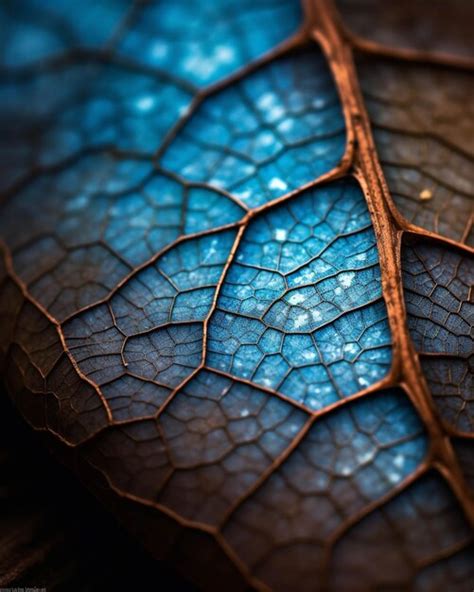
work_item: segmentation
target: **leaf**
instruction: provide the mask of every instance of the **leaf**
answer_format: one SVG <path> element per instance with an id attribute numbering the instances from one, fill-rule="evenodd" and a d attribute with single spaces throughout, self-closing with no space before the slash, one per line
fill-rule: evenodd
<path id="1" fill-rule="evenodd" d="M 474 279 L 474 262 L 471 256 L 463 256 L 454 249 L 426 241 L 407 240 L 403 253 L 402 265 L 404 272 L 405 299 L 407 310 L 409 327 L 415 346 L 420 354 L 423 368 L 441 415 L 449 424 L 463 432 L 472 433 L 474 420 L 472 411 L 472 358 L 474 351 L 474 337 L 472 331 L 474 316 L 474 308 L 471 292 Z"/>
<path id="2" fill-rule="evenodd" d="M 473 169 L 474 149 L 474 115 L 465 99 L 474 92 L 474 75 L 470 73 L 439 66 L 418 65 L 377 59 L 362 59 L 359 63 L 361 82 L 374 131 L 374 137 L 382 166 L 393 198 L 402 215 L 415 225 L 457 241 L 474 245 L 473 223 L 474 217 Z"/>
<path id="3" fill-rule="evenodd" d="M 344 123 L 336 90 L 323 57 L 319 51 L 313 49 L 276 60 L 221 91 L 205 99 L 192 116 L 180 130 L 160 159 L 164 168 L 174 172 L 187 181 L 202 182 L 229 192 L 253 208 L 298 188 L 337 165 L 343 156 L 345 145 Z"/>
<path id="4" fill-rule="evenodd" d="M 267 1 L 263 0 L 227 0 L 224 4 L 209 1 L 183 0 L 177 3 L 152 2 L 142 8 L 130 28 L 126 30 L 117 45 L 118 53 L 128 56 L 139 62 L 171 73 L 198 86 L 208 85 L 227 76 L 274 47 L 297 31 L 301 20 L 301 8 L 299 3 L 292 0 Z"/>
<path id="5" fill-rule="evenodd" d="M 269 210 L 249 225 L 222 287 L 215 314 L 209 323 L 208 365 L 278 391 L 314 410 L 321 409 L 382 379 L 389 370 L 391 359 L 389 330 L 382 295 L 375 239 L 362 193 L 355 183 L 348 180 L 303 193 L 293 200 Z"/>
<path id="6" fill-rule="evenodd" d="M 375 0 L 337 0 L 337 4 L 341 11 L 345 23 L 351 32 L 368 41 L 380 44 L 380 51 L 386 48 L 407 49 L 422 51 L 428 56 L 437 52 L 456 55 L 460 57 L 472 58 L 474 54 L 469 23 L 474 18 L 473 5 L 469 0 L 453 0 L 448 4 L 441 0 L 418 0 L 414 2 L 407 0 L 400 0 L 387 10 L 385 5 Z"/>
<path id="7" fill-rule="evenodd" d="M 443 49 L 449 34 L 437 43 L 423 42 L 407 28 L 400 48 L 368 43 L 346 35 L 332 4 L 324 0 L 300 4 L 289 0 L 138 2 L 126 8 L 120 1 L 89 5 L 46 3 L 44 9 L 24 0 L 1 8 L 8 32 L 0 49 L 0 147 L 8 156 L 3 160 L 0 205 L 0 364 L 10 395 L 27 420 L 154 557 L 175 564 L 203 590 L 339 591 L 464 589 L 472 577 L 472 309 L 472 125 L 468 101 L 472 80 L 466 58 L 419 52 L 413 48 Z M 360 81 L 351 58 L 355 50 Z M 374 31 L 386 42 L 383 26 Z"/>
<path id="8" fill-rule="evenodd" d="M 130 3 L 125 0 L 105 0 L 98 3 L 94 0 L 72 0 L 66 4 L 49 0 L 39 3 L 34 0 L 24 0 L 20 2 L 13 0 L 5 0 L 0 8 L 3 38 L 1 48 L 0 65 L 13 69 L 30 66 L 40 61 L 63 55 L 64 52 L 81 49 L 98 49 L 108 42 L 116 30 L 127 19 Z"/>
<path id="9" fill-rule="evenodd" d="M 402 394 L 384 392 L 375 397 L 353 403 L 315 424 L 296 449 L 252 498 L 242 504 L 224 531 L 224 537 L 260 578 L 273 588 L 313 590 L 315 578 L 321 581 L 325 576 L 325 561 L 331 539 L 347 527 L 375 501 L 396 485 L 422 461 L 426 448 L 419 421 Z M 334 578 L 340 566 L 336 562 Z"/>
<path id="10" fill-rule="evenodd" d="M 452 494 L 439 477 L 429 475 L 409 487 L 404 493 L 361 521 L 335 549 L 333 578 L 331 585 L 333 589 L 342 589 L 349 584 L 355 591 L 366 590 L 369 585 L 387 586 L 424 591 L 432 590 L 436 586 L 448 585 L 460 590 L 472 577 L 472 567 L 469 563 L 473 548 L 462 549 L 471 539 L 471 532 L 467 527 Z M 362 575 L 356 567 L 363 561 L 368 567 L 366 573 Z M 378 569 L 382 563 L 385 570 Z"/>

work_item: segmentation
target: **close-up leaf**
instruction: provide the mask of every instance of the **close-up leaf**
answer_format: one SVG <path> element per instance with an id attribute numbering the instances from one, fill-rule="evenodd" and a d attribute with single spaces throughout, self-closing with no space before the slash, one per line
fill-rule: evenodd
<path id="1" fill-rule="evenodd" d="M 9 518 L 0 515 L 0 586 L 92 590 L 124 585 L 166 590 L 312 592 L 463 592 L 474 587 L 473 527 L 474 523 L 474 205 L 474 49 L 470 29 L 474 15 L 469 0 L 389 3 L 375 0 L 135 0 L 72 1 L 6 0 L 0 10 L 0 370 L 15 424 L 0 443 L 9 479 L 5 492 L 38 487 L 46 474 L 50 487 L 38 498 L 8 494 Z M 14 449 L 19 439 L 37 454 L 39 469 Z M 93 559 L 105 544 L 109 548 L 99 569 Z"/>

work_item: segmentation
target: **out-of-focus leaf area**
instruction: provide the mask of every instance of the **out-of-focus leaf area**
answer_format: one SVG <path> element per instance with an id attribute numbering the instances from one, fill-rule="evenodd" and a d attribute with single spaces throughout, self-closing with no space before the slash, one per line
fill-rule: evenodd
<path id="1" fill-rule="evenodd" d="M 96 592 L 108 589 L 144 590 L 152 586 L 153 591 L 174 592 L 196 592 L 195 588 L 164 565 L 150 559 L 137 542 L 132 540 L 94 498 L 50 454 L 43 445 L 39 445 L 38 438 L 18 416 L 4 392 L 0 388 L 0 587 L 30 587 L 45 588 L 49 591 Z"/>

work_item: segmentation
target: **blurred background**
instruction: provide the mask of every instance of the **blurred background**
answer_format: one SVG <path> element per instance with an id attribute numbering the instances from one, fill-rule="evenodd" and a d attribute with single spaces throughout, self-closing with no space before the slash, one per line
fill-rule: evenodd
<path id="1" fill-rule="evenodd" d="M 197 592 L 195 588 L 180 578 L 177 574 L 155 561 L 151 560 L 139 544 L 132 540 L 68 471 L 52 458 L 37 435 L 19 417 L 5 392 L 0 393 L 0 588 L 43 587 L 49 592 L 66 590 L 70 592 L 102 591 L 115 589 L 146 590 L 173 592 Z"/>

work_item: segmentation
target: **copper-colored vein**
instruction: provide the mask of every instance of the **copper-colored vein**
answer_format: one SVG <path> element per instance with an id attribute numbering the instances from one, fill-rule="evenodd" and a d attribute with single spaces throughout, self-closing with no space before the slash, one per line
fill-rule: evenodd
<path id="1" fill-rule="evenodd" d="M 329 62 L 343 101 L 350 109 L 357 145 L 354 172 L 364 191 L 373 223 L 378 245 L 383 289 L 393 341 L 393 363 L 392 374 L 394 382 L 404 387 L 423 421 L 430 438 L 430 455 L 432 466 L 438 469 L 450 485 L 470 523 L 474 525 L 474 505 L 451 443 L 436 410 L 419 362 L 419 358 L 408 332 L 401 275 L 400 249 L 402 237 L 405 231 L 418 232 L 411 226 L 405 227 L 402 217 L 395 218 L 388 187 L 385 181 L 371 133 L 369 121 L 360 90 L 353 60 L 353 48 L 340 26 L 340 22 L 332 0 L 312 0 L 315 9 L 314 36 L 321 44 Z M 434 233 L 424 230 L 423 235 L 439 241 L 439 237 Z M 460 247 L 466 249 L 454 241 L 443 241 Z"/>

